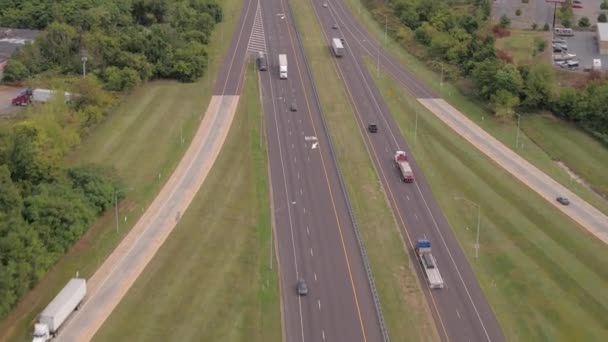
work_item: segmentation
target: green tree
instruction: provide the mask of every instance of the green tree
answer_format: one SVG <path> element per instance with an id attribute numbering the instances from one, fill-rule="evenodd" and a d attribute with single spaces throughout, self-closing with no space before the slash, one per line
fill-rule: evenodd
<path id="1" fill-rule="evenodd" d="M 70 61 L 78 49 L 76 40 L 77 34 L 75 29 L 71 25 L 60 23 L 52 23 L 47 28 L 38 38 L 40 49 L 42 56 L 50 65 L 64 65 L 65 61 Z"/>
<path id="2" fill-rule="evenodd" d="M 601 23 L 606 23 L 608 20 L 607 15 L 605 13 L 601 13 L 598 17 L 597 21 Z"/>
<path id="3" fill-rule="evenodd" d="M 524 81 L 522 105 L 532 108 L 537 109 L 547 108 L 550 103 L 554 100 L 556 93 L 556 87 L 555 74 L 550 65 L 542 64 L 534 64 L 525 72 L 521 72 Z"/>
<path id="4" fill-rule="evenodd" d="M 11 82 L 23 80 L 29 77 L 30 75 L 29 71 L 25 65 L 21 61 L 10 59 L 6 65 L 3 71 L 3 81 L 7 82 Z"/>
<path id="5" fill-rule="evenodd" d="M 504 14 L 500 17 L 499 24 L 500 26 L 504 28 L 505 28 L 509 27 L 511 23 L 511 19 L 505 14 Z"/>
<path id="6" fill-rule="evenodd" d="M 514 109 L 519 103 L 519 98 L 515 95 L 504 89 L 499 89 L 496 93 L 492 95 L 491 100 L 494 110 L 496 117 L 503 120 L 512 117 L 514 114 Z"/>
<path id="7" fill-rule="evenodd" d="M 74 187 L 80 190 L 94 206 L 98 215 L 104 212 L 107 208 L 111 207 L 114 199 L 114 193 L 121 185 L 119 182 L 114 170 L 109 169 L 93 164 L 88 164 L 71 168 L 67 173 L 72 182 Z M 124 195 L 119 193 L 120 200 Z"/>
<path id="8" fill-rule="evenodd" d="M 589 18 L 585 16 L 584 16 L 579 20 L 578 25 L 580 27 L 585 28 L 589 27 L 591 23 L 590 22 Z"/>
<path id="9" fill-rule="evenodd" d="M 0 165 L 0 188 L 3 191 L 0 191 L 0 213 L 5 214 L 11 216 L 21 215 L 22 205 L 23 207 L 23 201 L 21 197 L 20 191 L 16 185 L 12 182 L 10 171 L 7 165 Z"/>

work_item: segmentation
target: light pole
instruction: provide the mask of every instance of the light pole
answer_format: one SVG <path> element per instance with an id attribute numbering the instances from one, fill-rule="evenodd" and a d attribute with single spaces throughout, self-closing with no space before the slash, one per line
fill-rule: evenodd
<path id="1" fill-rule="evenodd" d="M 519 141 L 520 129 L 520 125 L 521 115 L 517 113 L 514 114 L 518 117 L 517 123 L 516 138 L 516 149 L 520 148 L 519 147 Z"/>
<path id="2" fill-rule="evenodd" d="M 478 253 L 480 245 L 479 244 L 480 222 L 481 206 L 477 203 L 466 198 L 462 197 L 454 197 L 455 200 L 464 200 L 477 207 L 478 211 L 477 219 L 477 223 L 476 242 L 474 247 L 475 249 L 475 258 L 477 259 L 478 257 Z"/>
<path id="3" fill-rule="evenodd" d="M 86 62 L 88 61 L 88 57 L 87 56 L 83 56 L 82 55 L 81 60 L 83 64 L 82 67 L 83 77 L 87 76 L 86 75 Z"/>
<path id="4" fill-rule="evenodd" d="M 417 134 L 418 118 L 418 112 L 416 108 L 415 110 L 415 119 L 414 136 L 414 141 L 416 144 L 417 140 Z"/>
<path id="5" fill-rule="evenodd" d="M 117 235 L 119 233 L 119 229 L 118 210 L 118 201 L 117 196 L 119 192 L 124 191 L 130 191 L 134 189 L 135 188 L 132 187 L 128 188 L 120 190 L 114 189 L 114 198 L 115 210 L 116 230 Z"/>
<path id="6" fill-rule="evenodd" d="M 443 65 L 443 62 L 439 60 L 432 60 L 433 63 L 437 63 L 440 64 L 441 71 L 440 78 L 440 86 L 442 89 L 443 85 L 444 71 Z"/>
<path id="7" fill-rule="evenodd" d="M 387 44 L 387 33 L 388 21 L 388 17 L 385 13 L 384 17 L 385 15 L 385 33 L 384 33 L 385 47 Z"/>

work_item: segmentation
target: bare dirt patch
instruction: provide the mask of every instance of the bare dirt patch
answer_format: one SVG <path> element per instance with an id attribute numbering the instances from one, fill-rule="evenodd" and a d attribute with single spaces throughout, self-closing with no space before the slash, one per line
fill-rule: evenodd
<path id="1" fill-rule="evenodd" d="M 10 113 L 14 112 L 15 108 L 11 105 L 11 101 L 14 97 L 18 95 L 22 88 L 20 87 L 10 86 L 4 85 L 0 85 L 0 117 Z"/>

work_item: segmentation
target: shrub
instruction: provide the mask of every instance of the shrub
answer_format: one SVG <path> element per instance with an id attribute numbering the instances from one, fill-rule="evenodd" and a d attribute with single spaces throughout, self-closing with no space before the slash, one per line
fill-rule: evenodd
<path id="1" fill-rule="evenodd" d="M 608 0 L 604 0 L 600 5 L 600 9 L 604 10 L 608 10 Z"/>
<path id="2" fill-rule="evenodd" d="M 522 12 L 522 10 L 521 9 L 517 9 L 515 13 L 517 17 L 518 16 L 521 16 Z"/>
<path id="3" fill-rule="evenodd" d="M 549 31 L 550 29 L 550 25 L 547 23 L 545 23 L 543 27 L 544 32 L 545 31 Z"/>
<path id="4" fill-rule="evenodd" d="M 18 60 L 10 59 L 6 65 L 3 71 L 3 80 L 7 82 L 12 82 L 21 80 L 25 79 L 29 77 L 29 71 L 25 65 Z"/>
<path id="5" fill-rule="evenodd" d="M 579 27 L 586 28 L 590 26 L 590 21 L 588 17 L 584 16 L 579 20 L 578 25 Z"/>
<path id="6" fill-rule="evenodd" d="M 608 22 L 608 19 L 606 14 L 605 13 L 601 13 L 598 17 L 598 22 L 603 23 L 604 23 Z"/>
<path id="7" fill-rule="evenodd" d="M 505 14 L 503 14 L 500 18 L 499 25 L 504 28 L 507 28 L 511 23 L 511 19 Z"/>
<path id="8" fill-rule="evenodd" d="M 526 4 L 529 3 L 529 0 L 522 0 L 522 3 Z"/>
<path id="9" fill-rule="evenodd" d="M 537 23 L 533 23 L 532 26 L 532 30 L 537 30 L 538 28 L 538 24 Z"/>

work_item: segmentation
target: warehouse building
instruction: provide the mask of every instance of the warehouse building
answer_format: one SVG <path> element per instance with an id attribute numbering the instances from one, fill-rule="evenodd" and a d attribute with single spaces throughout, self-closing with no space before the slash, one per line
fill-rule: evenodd
<path id="1" fill-rule="evenodd" d="M 608 23 L 598 23 L 597 26 L 597 34 L 598 48 L 600 52 L 600 54 L 604 54 L 608 55 Z"/>

